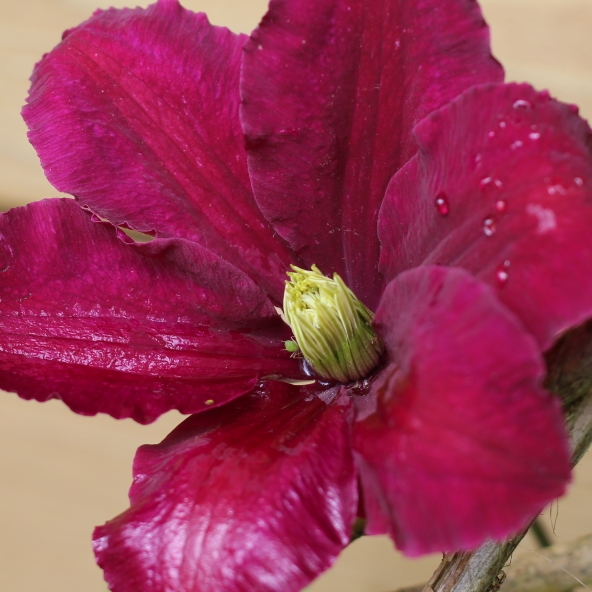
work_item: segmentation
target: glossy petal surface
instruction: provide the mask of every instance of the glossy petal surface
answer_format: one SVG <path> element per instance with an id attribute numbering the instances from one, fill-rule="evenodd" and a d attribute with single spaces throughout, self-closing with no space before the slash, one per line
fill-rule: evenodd
<path id="1" fill-rule="evenodd" d="M 391 362 L 375 384 L 376 410 L 355 425 L 355 446 L 358 453 L 370 533 L 389 531 L 399 548 L 409 555 L 474 548 L 488 538 L 502 539 L 526 525 L 546 503 L 563 493 L 570 476 L 569 452 L 559 401 L 539 386 L 545 370 L 534 339 L 525 331 L 517 318 L 497 300 L 491 288 L 459 269 L 428 266 L 401 274 L 386 287 L 375 321 L 389 352 Z"/>
<path id="2" fill-rule="evenodd" d="M 391 182 L 381 213 L 379 231 L 382 244 L 381 266 L 387 277 L 392 278 L 405 269 L 424 263 L 436 263 L 463 267 L 494 287 L 499 298 L 519 316 L 544 349 L 548 348 L 560 332 L 589 318 L 592 313 L 592 243 L 589 236 L 592 223 L 592 141 L 589 127 L 570 106 L 559 103 L 525 85 L 514 85 L 475 88 L 419 124 L 415 131 L 422 150 Z"/>
<path id="3" fill-rule="evenodd" d="M 195 240 L 247 272 L 279 300 L 291 255 L 267 225 L 253 200 L 238 114 L 239 96 L 239 71 L 244 37 L 208 23 L 206 16 L 186 11 L 174 0 L 162 0 L 146 9 L 98 11 L 90 20 L 65 34 L 63 41 L 38 64 L 33 75 L 29 99 L 23 113 L 30 129 L 29 137 L 38 152 L 48 178 L 57 189 L 75 195 L 81 203 L 117 225 L 126 224 L 138 230 L 167 237 L 181 237 Z"/>
<path id="4" fill-rule="evenodd" d="M 328 405 L 311 393 L 304 400 L 305 390 L 278 383 L 268 383 L 266 390 L 211 412 L 191 417 L 159 445 L 141 447 L 135 461 L 130 510 L 95 531 L 95 551 L 113 592 L 277 592 L 297 592 L 330 565 L 349 540 L 357 503 L 356 480 L 350 444 L 351 411 L 347 398 L 338 398 Z"/>
<path id="5" fill-rule="evenodd" d="M 76 412 L 85 414 L 108 413 L 118 418 L 129 416 L 146 423 L 172 407 L 186 413 L 201 411 L 208 404 L 220 404 L 251 390 L 262 376 L 272 373 L 299 375 L 298 362 L 290 359 L 280 343 L 285 332 L 265 294 L 240 271 L 194 243 L 178 239 L 158 239 L 148 244 L 131 244 L 109 224 L 92 222 L 90 213 L 82 211 L 73 200 L 48 200 L 13 210 L 0 216 L 0 387 L 40 401 L 59 397 Z"/>
<path id="6" fill-rule="evenodd" d="M 272 0 L 267 14 L 246 45 L 241 87 L 244 100 L 240 113 L 248 142 L 249 164 L 256 200 L 274 227 L 307 262 L 317 264 L 326 274 L 337 270 L 365 304 L 374 307 L 383 284 L 377 269 L 379 246 L 376 236 L 377 213 L 389 180 L 417 149 L 410 131 L 419 120 L 472 85 L 488 81 L 502 81 L 503 71 L 489 54 L 488 32 L 476 2 L 469 0 L 409 0 L 401 3 L 387 0 Z"/>

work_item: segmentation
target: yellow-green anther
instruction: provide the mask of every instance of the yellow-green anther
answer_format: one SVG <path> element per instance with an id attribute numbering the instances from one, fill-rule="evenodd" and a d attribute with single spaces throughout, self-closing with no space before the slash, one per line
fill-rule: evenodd
<path id="1" fill-rule="evenodd" d="M 293 351 L 300 350 L 303 356 L 321 377 L 346 383 L 366 377 L 379 363 L 384 347 L 371 325 L 373 314 L 353 293 L 336 273 L 332 279 L 324 275 L 314 264 L 311 271 L 292 266 L 293 271 L 286 274 L 291 278 L 286 283 L 283 304 L 282 318 L 292 328 L 294 341 L 286 342 L 286 350 Z"/>

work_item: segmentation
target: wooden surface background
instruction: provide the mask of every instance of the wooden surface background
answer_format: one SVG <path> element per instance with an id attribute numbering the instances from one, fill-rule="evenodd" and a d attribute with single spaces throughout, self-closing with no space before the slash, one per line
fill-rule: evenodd
<path id="1" fill-rule="evenodd" d="M 128 420 L 119 422 L 106 417 L 87 418 L 75 416 L 57 401 L 44 404 L 21 401 L 14 394 L 0 393 L 0 592 L 106 592 L 101 572 L 94 564 L 89 541 L 92 528 L 126 508 L 134 448 L 143 443 L 158 441 L 179 422 L 180 415 L 172 413 L 150 426 L 139 426 Z M 28 88 L 27 80 L 35 62 L 58 42 L 62 31 L 86 19 L 95 8 L 127 4 L 105 0 L 0 0 L 0 210 L 58 194 L 45 180 L 35 154 L 26 139 L 26 129 L 18 115 Z M 482 3 L 486 18 L 491 25 L 494 52 L 506 67 L 508 80 L 529 81 L 539 88 L 548 88 L 558 99 L 579 104 L 584 117 L 592 118 L 592 0 L 486 0 Z M 362 538 L 345 551 L 337 565 L 311 587 L 316 592 L 383 592 L 427 578 L 440 559 L 434 556 L 410 562 L 395 552 L 387 538 Z M 566 540 L 592 531 L 592 461 L 588 457 L 578 471 L 570 494 L 543 515 L 547 524 L 553 515 L 556 540 Z M 214 24 L 223 24 L 236 31 L 250 32 L 265 11 L 265 0 L 185 0 L 186 7 L 207 12 Z M 531 552 L 537 545 L 527 538 L 520 552 Z"/>

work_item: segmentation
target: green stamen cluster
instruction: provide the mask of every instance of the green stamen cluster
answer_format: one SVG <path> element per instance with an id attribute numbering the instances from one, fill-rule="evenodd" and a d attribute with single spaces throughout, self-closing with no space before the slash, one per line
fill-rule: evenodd
<path id="1" fill-rule="evenodd" d="M 336 273 L 332 279 L 322 274 L 314 264 L 310 271 L 292 266 L 293 271 L 286 274 L 291 278 L 286 283 L 283 305 L 282 318 L 292 329 L 295 341 L 287 342 L 287 350 L 294 351 L 298 348 L 317 373 L 322 377 L 346 383 L 366 377 L 379 363 L 384 347 L 371 325 L 373 314 L 353 293 Z"/>

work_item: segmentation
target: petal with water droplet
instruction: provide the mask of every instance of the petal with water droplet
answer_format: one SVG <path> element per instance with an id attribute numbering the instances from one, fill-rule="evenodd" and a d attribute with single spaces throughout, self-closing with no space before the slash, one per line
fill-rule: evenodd
<path id="1" fill-rule="evenodd" d="M 252 390 L 263 376 L 275 374 L 304 379 L 296 359 L 283 349 L 283 341 L 291 336 L 264 293 L 243 272 L 191 241 L 180 239 L 159 239 L 138 245 L 119 235 L 112 225 L 94 220 L 71 199 L 40 201 L 0 215 L 0 254 L 13 251 L 0 282 L 0 388 L 18 393 L 22 398 L 43 401 L 57 397 L 75 411 L 87 415 L 107 413 L 117 418 L 132 417 L 142 423 L 149 422 L 172 408 L 188 414 L 203 411 L 211 398 L 218 406 Z"/>
<path id="2" fill-rule="evenodd" d="M 562 494 L 570 477 L 569 449 L 559 400 L 539 386 L 545 370 L 537 344 L 516 316 L 499 302 L 495 290 L 463 270 L 427 265 L 401 274 L 387 286 L 374 322 L 387 347 L 391 363 L 373 386 L 377 409 L 355 424 L 355 447 L 359 455 L 369 534 L 388 532 L 407 555 L 474 548 L 488 538 L 500 540 L 524 527 L 549 501 Z"/>
<path id="3" fill-rule="evenodd" d="M 373 309 L 385 284 L 378 268 L 380 248 L 376 233 L 378 211 L 390 178 L 417 150 L 411 130 L 418 121 L 474 84 L 503 79 L 503 71 L 490 55 L 488 31 L 476 1 L 440 0 L 436 11 L 432 0 L 407 0 L 400 2 L 377 0 L 299 0 L 295 2 L 271 2 L 269 11 L 246 45 L 242 71 L 242 119 L 249 157 L 249 169 L 257 202 L 280 236 L 309 264 L 315 263 L 328 274 L 337 271 L 360 299 Z"/>
<path id="4" fill-rule="evenodd" d="M 357 482 L 350 441 L 351 407 L 344 396 L 328 403 L 315 395 L 303 398 L 301 388 L 275 382 L 227 406 L 190 417 L 158 445 L 140 447 L 134 461 L 134 482 L 130 492 L 131 508 L 95 531 L 93 547 L 111 589 L 121 592 L 279 592 L 298 592 L 332 564 L 339 552 L 349 543 L 357 505 Z"/>
<path id="5" fill-rule="evenodd" d="M 474 88 L 417 125 L 415 132 L 420 143 L 420 152 L 392 180 L 380 215 L 379 234 L 382 242 L 381 267 L 388 280 L 408 268 L 424 263 L 462 266 L 500 290 L 500 297 L 506 305 L 516 312 L 545 350 L 560 333 L 592 316 L 592 252 L 589 245 L 592 232 L 592 147 L 588 125 L 568 108 L 526 85 L 512 84 Z M 433 195 L 445 190 L 452 213 L 447 224 L 443 225 L 433 205 Z M 500 259 L 512 261 L 511 281 L 499 283 Z M 508 123 L 503 133 L 487 139 L 487 133 L 496 123 L 500 114 Z M 513 117 L 515 100 L 528 100 L 532 109 L 520 109 L 520 117 Z M 491 213 L 502 211 L 501 200 L 510 205 L 494 225 Z M 480 170 L 473 168 L 473 155 L 482 154 Z M 524 142 L 519 150 L 511 150 L 508 140 Z M 535 143 L 527 139 L 534 129 L 541 135 Z"/>

